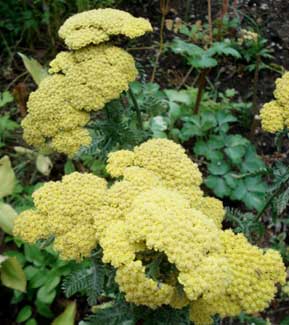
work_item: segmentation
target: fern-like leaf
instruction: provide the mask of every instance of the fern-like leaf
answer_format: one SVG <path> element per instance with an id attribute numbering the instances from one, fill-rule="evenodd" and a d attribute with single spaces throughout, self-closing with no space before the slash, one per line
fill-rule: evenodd
<path id="1" fill-rule="evenodd" d="M 67 276 L 64 280 L 62 284 L 62 288 L 64 292 L 66 297 L 68 298 L 77 293 L 86 291 L 90 286 L 90 279 L 92 275 L 92 269 L 87 269 L 83 270 L 79 270 L 72 273 Z"/>

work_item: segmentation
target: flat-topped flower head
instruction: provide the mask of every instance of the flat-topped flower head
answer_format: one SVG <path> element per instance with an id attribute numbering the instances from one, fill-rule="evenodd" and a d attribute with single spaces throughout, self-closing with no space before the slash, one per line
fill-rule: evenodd
<path id="1" fill-rule="evenodd" d="M 63 177 L 62 181 L 47 183 L 33 194 L 35 208 L 22 213 L 15 219 L 14 234 L 31 243 L 54 236 L 53 246 L 63 259 L 81 261 L 84 257 L 88 257 L 98 245 L 103 249 L 102 262 L 111 264 L 116 272 L 115 280 L 128 302 L 153 308 L 169 305 L 174 308 L 190 307 L 190 318 L 197 325 L 212 324 L 213 316 L 217 314 L 221 317 L 236 316 L 241 312 L 256 313 L 264 310 L 269 304 L 277 290 L 276 283 L 285 284 L 286 271 L 279 252 L 272 250 L 263 250 L 249 243 L 243 234 L 235 234 L 230 230 L 222 231 L 222 221 L 224 214 L 224 208 L 219 200 L 204 196 L 200 188 L 202 178 L 198 168 L 186 155 L 181 146 L 169 140 L 161 139 L 152 139 L 130 151 L 124 150 L 109 154 L 108 169 L 112 176 L 117 177 L 109 187 L 104 179 L 88 174 L 73 173 Z"/>
<path id="2" fill-rule="evenodd" d="M 276 80 L 276 88 L 274 92 L 275 100 L 265 103 L 260 112 L 262 128 L 264 130 L 271 133 L 275 133 L 284 129 L 285 128 L 289 128 L 289 72 L 287 72 L 281 77 Z"/>
<path id="3" fill-rule="evenodd" d="M 49 71 L 52 75 L 44 79 L 37 90 L 30 95 L 28 103 L 28 116 L 21 122 L 24 130 L 24 139 L 30 144 L 41 150 L 57 151 L 72 157 L 78 151 L 81 146 L 87 146 L 92 142 L 88 130 L 84 128 L 90 118 L 88 112 L 100 110 L 110 101 L 119 97 L 122 92 L 128 90 L 129 83 L 135 79 L 137 74 L 133 57 L 121 48 L 109 45 L 90 46 L 75 52 L 60 52 L 50 64 L 51 67 Z"/>
<path id="4" fill-rule="evenodd" d="M 148 20 L 141 18 L 137 18 L 128 13 L 127 12 L 115 9 L 108 8 L 106 9 L 95 9 L 77 14 L 67 19 L 59 30 L 59 35 L 70 49 L 76 50 L 91 44 L 97 45 L 101 43 L 109 41 L 112 36 L 123 35 L 129 38 L 135 38 L 141 36 L 147 32 L 152 32 L 152 26 Z"/>

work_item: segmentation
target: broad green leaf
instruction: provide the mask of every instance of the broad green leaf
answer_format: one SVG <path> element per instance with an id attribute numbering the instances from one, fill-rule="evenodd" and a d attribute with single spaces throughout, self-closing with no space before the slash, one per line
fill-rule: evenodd
<path id="1" fill-rule="evenodd" d="M 35 245 L 25 244 L 24 247 L 24 251 L 26 259 L 30 262 L 37 266 L 42 266 L 45 260 L 45 258 L 41 250 Z"/>
<path id="2" fill-rule="evenodd" d="M 0 229 L 1 227 L 3 231 L 11 235 L 12 235 L 14 221 L 17 215 L 17 212 L 13 209 L 11 205 L 4 203 L 0 202 Z"/>
<path id="3" fill-rule="evenodd" d="M 2 266 L 0 271 L 2 284 L 7 287 L 24 292 L 26 291 L 26 279 L 25 274 L 20 263 L 19 262 L 16 257 L 9 257 L 7 260 L 2 263 Z"/>
<path id="4" fill-rule="evenodd" d="M 43 303 L 48 305 L 52 303 L 56 296 L 56 290 L 54 290 L 48 291 L 45 286 L 44 286 L 40 288 L 37 293 L 37 300 L 38 300 Z"/>
<path id="5" fill-rule="evenodd" d="M 37 321 L 33 318 L 29 319 L 25 324 L 26 325 L 37 325 Z"/>
<path id="6" fill-rule="evenodd" d="M 15 174 L 13 169 L 12 168 L 10 159 L 8 156 L 4 156 L 4 157 L 0 159 L 0 199 L 4 197 L 13 193 L 13 191 L 15 184 Z"/>
<path id="7" fill-rule="evenodd" d="M 29 286 L 32 288 L 39 288 L 44 285 L 46 281 L 46 277 L 48 273 L 48 272 L 45 268 L 44 270 L 40 270 L 33 276 L 32 277 L 29 283 Z"/>
<path id="8" fill-rule="evenodd" d="M 164 92 L 165 94 L 169 100 L 169 105 L 174 102 L 176 103 L 180 103 L 188 105 L 192 104 L 191 103 L 191 96 L 187 90 L 182 90 L 178 91 L 173 89 L 166 89 Z"/>
<path id="9" fill-rule="evenodd" d="M 225 111 L 219 110 L 216 115 L 216 120 L 217 118 L 218 125 L 222 126 L 224 124 L 237 121 L 237 118 L 231 114 Z"/>
<path id="10" fill-rule="evenodd" d="M 239 179 L 238 181 L 237 179 L 237 185 L 234 189 L 231 194 L 231 199 L 236 200 L 242 200 L 247 193 L 247 189 L 245 184 L 243 180 Z"/>
<path id="11" fill-rule="evenodd" d="M 205 179 L 205 183 L 207 187 L 211 189 L 218 197 L 222 198 L 225 196 L 229 196 L 231 192 L 230 188 L 227 185 L 225 181 L 222 177 L 210 175 Z"/>
<path id="12" fill-rule="evenodd" d="M 152 132 L 153 132 L 153 137 L 156 138 L 166 138 L 166 133 L 163 131 L 166 131 L 168 127 L 167 128 L 167 123 L 164 117 L 162 116 L 154 116 L 156 117 L 152 118 L 150 127 Z"/>
<path id="13" fill-rule="evenodd" d="M 217 60 L 206 54 L 205 54 L 201 56 L 194 56 L 188 59 L 188 63 L 194 67 L 200 69 L 212 68 L 218 65 L 218 64 Z"/>
<path id="14" fill-rule="evenodd" d="M 263 208 L 265 203 L 265 196 L 258 193 L 251 192 L 247 192 L 247 193 L 243 199 L 243 200 L 247 207 L 251 209 L 255 209 L 258 211 L 259 211 Z"/>
<path id="15" fill-rule="evenodd" d="M 225 175 L 230 169 L 230 167 L 225 161 L 219 160 L 221 161 L 214 161 L 209 164 L 208 167 L 209 172 L 213 175 L 217 175 L 217 176 L 221 175 Z"/>
<path id="16" fill-rule="evenodd" d="M 28 266 L 24 268 L 24 270 L 27 280 L 30 281 L 39 271 L 42 272 L 37 268 L 33 266 L 29 265 Z"/>
<path id="17" fill-rule="evenodd" d="M 4 107 L 7 104 L 11 102 L 13 102 L 14 98 L 13 97 L 9 91 L 5 91 L 1 93 L 0 94 L 0 108 Z"/>
<path id="18" fill-rule="evenodd" d="M 226 146 L 229 147 L 243 146 L 247 146 L 249 142 L 247 139 L 240 135 L 230 135 L 226 137 Z"/>
<path id="19" fill-rule="evenodd" d="M 226 183 L 230 188 L 234 189 L 238 184 L 238 179 L 236 179 L 236 176 L 235 178 L 233 173 L 229 173 L 225 175 L 224 178 Z"/>
<path id="20" fill-rule="evenodd" d="M 32 58 L 29 58 L 25 55 L 19 52 L 18 53 L 18 54 L 21 58 L 27 71 L 28 71 L 37 85 L 39 85 L 42 80 L 48 76 L 48 72 L 46 68 L 45 68 L 36 60 Z"/>
<path id="21" fill-rule="evenodd" d="M 227 148 L 224 150 L 227 156 L 231 161 L 233 164 L 238 165 L 242 162 L 242 158 L 244 155 L 246 151 L 245 147 L 243 146 L 234 146 L 236 147 L 231 147 Z"/>
<path id="22" fill-rule="evenodd" d="M 41 300 L 36 299 L 35 306 L 36 304 L 37 311 L 39 314 L 47 318 L 52 318 L 54 316 L 51 310 L 47 304 L 40 301 Z"/>
<path id="23" fill-rule="evenodd" d="M 72 302 L 68 304 L 63 313 L 59 315 L 56 319 L 53 320 L 52 325 L 73 325 L 75 324 L 76 308 L 76 302 Z"/>
<path id="24" fill-rule="evenodd" d="M 45 156 L 39 153 L 36 159 L 36 167 L 39 172 L 46 176 L 49 176 L 52 168 L 53 166 L 52 162 L 49 157 Z"/>
<path id="25" fill-rule="evenodd" d="M 260 176 L 251 177 L 253 176 L 249 177 L 246 177 L 245 180 L 245 184 L 247 188 L 248 191 L 253 192 L 260 193 L 264 193 L 266 192 L 268 187 L 267 186 L 265 182 L 263 182 Z"/>
<path id="26" fill-rule="evenodd" d="M 18 323 L 22 323 L 26 321 L 30 318 L 32 314 L 32 310 L 31 306 L 27 305 L 23 307 L 19 312 L 17 316 L 16 321 Z"/>

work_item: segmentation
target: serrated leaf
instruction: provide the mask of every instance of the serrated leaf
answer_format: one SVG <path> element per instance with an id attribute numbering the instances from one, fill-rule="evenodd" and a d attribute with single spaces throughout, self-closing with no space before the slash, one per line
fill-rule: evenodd
<path id="1" fill-rule="evenodd" d="M 13 193 L 13 191 L 15 184 L 15 180 L 16 180 L 14 171 L 12 168 L 10 159 L 8 156 L 4 156 L 4 157 L 0 159 L 0 199 L 4 197 Z"/>
<path id="2" fill-rule="evenodd" d="M 11 205 L 0 202 L 0 229 L 1 227 L 3 231 L 11 235 L 12 235 L 14 221 L 17 215 L 17 212 L 13 209 Z"/>
<path id="3" fill-rule="evenodd" d="M 214 161 L 209 164 L 208 167 L 209 172 L 213 175 L 224 175 L 230 170 L 230 166 L 224 161 L 223 160 L 219 161 Z"/>
<path id="4" fill-rule="evenodd" d="M 232 191 L 231 195 L 231 199 L 236 200 L 242 200 L 247 193 L 247 189 L 245 184 L 244 181 L 239 179 L 238 181 L 237 179 L 237 184 L 233 191 Z"/>
<path id="5" fill-rule="evenodd" d="M 26 279 L 25 274 L 20 263 L 19 262 L 16 257 L 10 257 L 2 263 L 2 266 L 0 270 L 2 283 L 4 286 L 23 292 L 27 291 L 26 290 Z"/>
<path id="6" fill-rule="evenodd" d="M 242 158 L 244 155 L 246 151 L 246 149 L 242 146 L 234 146 L 236 147 L 231 147 L 227 148 L 224 150 L 227 156 L 231 161 L 233 164 L 238 165 L 242 162 Z"/>
<path id="7" fill-rule="evenodd" d="M 249 192 L 244 196 L 243 200 L 247 207 L 251 209 L 255 209 L 258 211 L 260 211 L 263 207 L 265 203 L 265 196 L 258 193 L 250 192 Z"/>
<path id="8" fill-rule="evenodd" d="M 25 55 L 22 53 L 18 52 L 18 54 L 21 58 L 23 62 L 26 69 L 32 77 L 36 84 L 39 85 L 42 80 L 48 76 L 48 72 L 47 69 L 42 66 L 38 61 L 33 58 L 29 58 Z"/>
<path id="9" fill-rule="evenodd" d="M 231 192 L 230 188 L 227 185 L 223 177 L 216 176 L 210 175 L 205 179 L 205 183 L 207 187 L 211 189 L 218 197 L 222 198 L 225 196 L 229 196 Z"/>
<path id="10" fill-rule="evenodd" d="M 59 315 L 56 319 L 53 320 L 52 325 L 73 325 L 75 324 L 76 308 L 76 302 L 72 302 L 68 304 L 63 313 Z"/>
<path id="11" fill-rule="evenodd" d="M 36 159 L 36 167 L 39 172 L 46 176 L 49 176 L 52 168 L 53 166 L 53 164 L 49 157 L 45 156 L 39 153 Z"/>

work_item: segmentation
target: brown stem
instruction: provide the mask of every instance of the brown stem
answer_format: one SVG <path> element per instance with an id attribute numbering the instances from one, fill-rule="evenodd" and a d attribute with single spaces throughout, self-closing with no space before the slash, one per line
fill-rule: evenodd
<path id="1" fill-rule="evenodd" d="M 208 18 L 209 34 L 209 38 L 211 45 L 213 41 L 213 34 L 212 17 L 212 11 L 211 0 L 208 0 Z"/>
<path id="2" fill-rule="evenodd" d="M 156 56 L 154 65 L 152 73 L 150 80 L 150 82 L 154 82 L 157 69 L 159 62 L 160 57 L 163 51 L 164 45 L 164 35 L 165 19 L 169 11 L 169 4 L 170 0 L 160 0 L 160 7 L 162 15 L 161 22 L 160 30 L 160 34 L 159 49 Z"/>
<path id="3" fill-rule="evenodd" d="M 194 114 L 198 114 L 199 112 L 200 105 L 202 97 L 203 90 L 205 86 L 206 82 L 206 77 L 209 71 L 209 69 L 203 69 L 200 74 L 198 83 L 199 85 L 198 90 L 197 97 L 195 105 L 194 110 L 193 109 Z"/>
<path id="4" fill-rule="evenodd" d="M 257 95 L 259 79 L 259 73 L 260 61 L 260 57 L 258 54 L 256 58 L 256 63 L 254 76 L 253 87 L 253 116 L 254 116 L 251 128 L 250 134 L 251 138 L 253 138 L 255 134 L 255 131 L 259 123 L 256 117 L 258 117 L 257 116 L 259 112 L 257 104 Z"/>
<path id="5" fill-rule="evenodd" d="M 229 0 L 223 0 L 222 9 L 221 15 L 221 19 L 223 19 L 226 14 L 227 16 L 229 5 Z"/>

